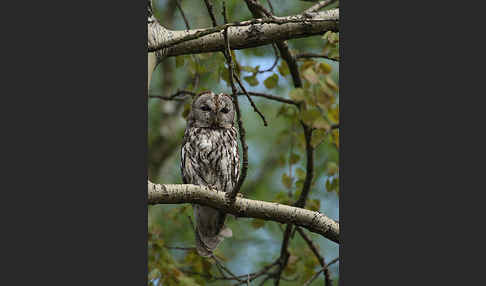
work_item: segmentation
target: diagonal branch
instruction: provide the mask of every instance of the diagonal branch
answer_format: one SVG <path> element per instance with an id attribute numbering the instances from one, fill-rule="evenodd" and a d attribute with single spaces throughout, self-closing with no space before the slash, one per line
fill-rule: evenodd
<path id="1" fill-rule="evenodd" d="M 305 9 L 304 14 L 314 13 L 323 8 L 337 1 L 335 0 L 325 0 L 320 2 L 319 2 L 312 6 L 306 10 Z"/>
<path id="2" fill-rule="evenodd" d="M 276 41 L 275 43 L 278 48 L 283 59 L 286 61 L 293 79 L 295 87 L 302 87 L 302 82 L 299 73 L 297 64 L 295 58 L 291 53 L 287 44 L 286 41 Z M 275 18 L 275 17 L 259 3 L 255 0 L 245 0 L 246 3 L 249 9 L 255 18 L 262 18 L 266 17 Z"/>
<path id="3" fill-rule="evenodd" d="M 193 203 L 209 206 L 239 217 L 257 218 L 272 221 L 289 224 L 294 224 L 307 229 L 312 232 L 317 233 L 339 244 L 339 224 L 323 214 L 301 208 L 275 203 L 247 199 L 236 197 L 234 204 L 226 204 L 225 192 L 213 190 L 206 187 L 188 184 L 154 184 L 148 181 L 148 204 L 152 205 L 157 204 L 170 204 Z"/>
<path id="4" fill-rule="evenodd" d="M 296 227 L 297 230 L 301 236 L 305 241 L 308 245 L 309 247 L 316 257 L 320 264 L 323 269 L 324 274 L 325 284 L 326 286 L 330 286 L 332 285 L 332 281 L 330 275 L 329 269 L 326 266 L 324 258 L 321 256 L 317 248 L 317 247 L 311 239 L 300 227 Z"/>

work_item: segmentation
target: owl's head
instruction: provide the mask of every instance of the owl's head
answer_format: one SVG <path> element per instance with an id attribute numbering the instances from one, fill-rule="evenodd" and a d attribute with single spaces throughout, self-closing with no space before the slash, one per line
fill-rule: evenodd
<path id="1" fill-rule="evenodd" d="M 188 125 L 192 127 L 217 128 L 225 128 L 227 129 L 233 127 L 235 111 L 231 97 L 225 93 L 216 94 L 210 91 L 206 91 L 196 96 L 193 101 L 191 111 L 188 117 Z"/>

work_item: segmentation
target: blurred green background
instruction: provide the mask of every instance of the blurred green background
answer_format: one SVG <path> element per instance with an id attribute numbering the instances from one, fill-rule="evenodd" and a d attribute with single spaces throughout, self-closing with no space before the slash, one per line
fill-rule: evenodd
<path id="1" fill-rule="evenodd" d="M 246 180 L 240 190 L 246 198 L 291 204 L 298 197 L 305 174 L 305 156 L 303 134 L 299 119 L 318 127 L 311 140 L 315 147 L 315 176 L 306 208 L 320 211 L 335 220 L 339 220 L 339 137 L 338 130 L 329 131 L 329 126 L 338 123 L 339 111 L 338 98 L 339 62 L 321 58 L 298 61 L 305 88 L 295 91 L 286 64 L 279 59 L 276 67 L 271 72 L 255 73 L 255 69 L 264 70 L 272 66 L 275 60 L 274 49 L 269 45 L 235 52 L 240 77 L 249 91 L 266 93 L 286 98 L 305 101 L 305 109 L 299 110 L 294 106 L 258 97 L 252 97 L 255 103 L 265 116 L 269 124 L 266 128 L 243 95 L 239 97 L 240 106 L 249 149 L 249 166 Z M 235 281 L 214 281 L 193 273 L 220 276 L 215 266 L 191 250 L 172 249 L 167 247 L 194 247 L 194 234 L 188 219 L 192 214 L 192 207 L 187 204 L 149 206 L 149 246 L 149 285 L 234 285 Z M 149 99 L 148 162 L 148 178 L 155 183 L 182 183 L 180 172 L 180 150 L 185 124 L 184 113 L 191 101 L 190 96 L 182 96 L 177 100 L 168 101 L 155 98 Z M 277 223 L 243 218 L 235 219 L 229 216 L 226 223 L 233 231 L 233 237 L 224 241 L 215 252 L 235 275 L 240 275 L 257 271 L 279 258 L 284 226 Z M 203 90 L 232 93 L 226 81 L 227 72 L 221 52 L 168 58 L 159 65 L 154 72 L 148 95 L 170 96 L 179 90 L 199 92 Z M 292 257 L 283 275 L 288 281 L 281 281 L 280 285 L 301 285 L 320 269 L 320 265 L 297 232 L 288 247 Z M 339 45 L 337 34 L 288 40 L 291 50 L 296 53 L 312 52 L 337 57 Z M 175 30 L 184 30 L 186 26 L 174 0 L 154 1 L 154 14 L 165 27 Z M 210 27 L 211 23 L 203 1 L 185 0 L 180 3 L 192 29 Z M 297 14 L 314 4 L 313 2 L 272 0 L 274 12 L 278 17 Z M 305 230 L 318 246 L 327 263 L 339 255 L 339 245 L 320 236 Z M 227 1 L 229 21 L 241 21 L 253 18 L 243 1 Z M 221 14 L 222 1 L 212 0 L 219 25 L 223 22 Z M 339 262 L 330 266 L 332 281 L 337 285 Z M 323 278 L 321 274 L 311 285 L 323 285 Z M 273 285 L 273 280 L 268 280 L 264 285 Z M 265 7 L 269 8 L 267 1 L 260 1 Z M 250 285 L 259 285 L 260 278 Z"/>

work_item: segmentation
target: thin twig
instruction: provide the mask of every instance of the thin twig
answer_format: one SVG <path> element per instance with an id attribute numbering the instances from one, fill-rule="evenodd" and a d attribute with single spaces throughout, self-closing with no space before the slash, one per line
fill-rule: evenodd
<path id="1" fill-rule="evenodd" d="M 259 286 L 263 286 L 265 282 L 271 278 L 271 275 L 267 275 L 263 281 L 259 284 Z"/>
<path id="2" fill-rule="evenodd" d="M 196 229 L 192 220 L 191 216 L 188 216 L 188 219 L 190 223 L 193 230 L 197 230 Z"/>
<path id="3" fill-rule="evenodd" d="M 314 149 L 310 143 L 313 129 L 309 127 L 302 122 L 301 123 L 304 130 L 305 144 L 307 161 L 306 168 L 306 177 L 305 177 L 301 194 L 294 206 L 304 208 L 310 189 L 314 173 Z"/>
<path id="4" fill-rule="evenodd" d="M 214 254 L 212 254 L 211 257 L 215 262 L 217 266 L 221 273 L 221 269 L 223 270 L 230 275 L 233 279 L 241 282 L 242 280 L 238 277 L 233 274 L 228 268 L 224 266 Z M 223 273 L 221 274 L 223 275 L 221 276 L 226 277 Z"/>
<path id="5" fill-rule="evenodd" d="M 316 12 L 321 9 L 335 2 L 337 0 L 324 0 L 326 1 L 322 1 L 312 6 L 304 11 L 304 14 L 312 13 Z"/>
<path id="6" fill-rule="evenodd" d="M 149 98 L 151 98 L 165 100 L 170 101 L 168 100 L 179 101 L 184 101 L 184 99 L 177 98 L 173 98 L 169 96 L 152 95 L 149 95 Z"/>
<path id="7" fill-rule="evenodd" d="M 330 60 L 339 62 L 340 61 L 339 57 L 338 59 L 329 57 L 329 56 L 323 54 L 309 53 L 300 53 L 295 56 L 297 60 L 312 58 L 324 58 Z"/>
<path id="8" fill-rule="evenodd" d="M 310 238 L 300 227 L 296 227 L 297 230 L 301 236 L 306 242 L 307 244 L 318 260 L 322 268 L 323 267 L 324 268 L 326 264 L 324 259 L 320 254 L 316 246 Z M 324 272 L 325 284 L 327 286 L 331 286 L 332 281 L 331 279 L 329 270 L 326 267 L 323 272 Z"/>
<path id="9" fill-rule="evenodd" d="M 290 255 L 288 251 L 288 246 L 293 226 L 292 224 L 287 224 L 286 227 L 281 248 L 281 252 L 279 260 L 279 268 L 275 274 L 274 281 L 274 286 L 278 286 L 280 282 L 281 276 L 283 270 L 286 266 Z"/>
<path id="10" fill-rule="evenodd" d="M 257 107 L 244 87 L 241 81 L 237 75 L 235 73 L 234 77 L 241 89 L 247 97 L 250 102 L 250 103 L 253 108 L 254 112 L 256 112 L 261 118 L 263 120 L 264 126 L 268 126 L 268 124 L 264 116 Z"/>
<path id="11" fill-rule="evenodd" d="M 176 5 L 182 16 L 187 30 L 189 30 L 191 29 L 189 23 L 183 10 L 181 6 L 180 5 L 179 0 L 175 0 Z M 196 90 L 199 83 L 200 75 L 197 69 L 196 69 L 192 85 L 193 85 L 193 89 Z M 196 64 L 197 65 L 199 65 L 200 62 L 198 57 L 195 55 L 191 55 L 192 58 Z"/>
<path id="12" fill-rule="evenodd" d="M 168 246 L 164 246 L 165 248 L 175 250 L 180 250 L 191 251 L 197 249 L 194 247 L 182 247 Z"/>
<path id="13" fill-rule="evenodd" d="M 291 53 L 289 49 L 288 45 L 286 41 L 276 41 L 275 43 L 279 49 L 281 57 L 286 61 L 290 71 L 294 85 L 297 89 L 298 88 L 302 87 L 302 83 L 300 75 L 296 61 L 294 57 Z M 254 0 L 245 0 L 246 3 L 249 9 L 255 18 L 261 17 L 262 18 L 274 18 L 273 14 L 272 14 L 261 5 Z"/>
<path id="14" fill-rule="evenodd" d="M 252 281 L 263 275 L 267 274 L 272 268 L 278 264 L 278 260 L 277 260 L 271 264 L 266 266 L 261 270 L 258 272 L 248 274 L 250 277 L 249 281 L 251 282 Z M 239 283 L 232 285 L 234 286 L 238 286 L 243 284 L 245 284 L 241 282 Z M 241 277 L 240 275 L 239 277 Z"/>
<path id="15" fill-rule="evenodd" d="M 301 194 L 299 198 L 293 206 L 304 208 L 310 189 L 311 184 L 314 173 L 314 164 L 313 160 L 314 150 L 310 142 L 312 134 L 313 129 L 307 126 L 301 122 L 303 127 L 304 131 L 306 146 L 307 165 L 306 166 L 306 175 L 303 186 Z M 292 224 L 287 224 L 282 245 L 280 259 L 281 261 L 279 269 L 275 276 L 275 281 L 274 285 L 278 286 L 280 279 L 282 271 L 287 264 L 289 255 L 287 249 L 287 248 L 292 230 Z"/>
<path id="16" fill-rule="evenodd" d="M 236 110 L 238 127 L 239 127 L 240 141 L 242 146 L 243 152 L 243 156 L 242 165 L 238 181 L 232 191 L 227 193 L 227 198 L 230 203 L 234 202 L 235 198 L 241 187 L 246 177 L 248 166 L 248 147 L 245 138 L 246 134 L 241 118 L 241 111 L 239 106 L 238 99 L 236 95 L 237 91 L 233 81 L 234 77 L 233 65 L 231 53 L 228 36 L 227 34 L 228 30 L 226 28 L 223 34 L 226 44 L 226 48 L 223 52 L 228 66 L 229 76 L 229 80 L 232 90 L 232 97 L 234 105 Z M 223 0 L 223 10 L 222 12 L 225 23 L 227 23 L 226 6 L 225 2 Z"/>
<path id="17" fill-rule="evenodd" d="M 278 101 L 283 103 L 292 104 L 298 106 L 300 104 L 292 100 L 279 97 L 264 93 L 256 92 L 249 92 L 247 93 L 252 96 L 263 97 L 272 100 Z M 246 95 L 245 93 L 241 92 L 240 92 L 236 94 L 239 95 Z"/>
<path id="18" fill-rule="evenodd" d="M 329 266 L 333 264 L 339 260 L 339 257 L 334 259 L 331 262 L 326 265 L 320 270 L 316 273 L 307 281 L 303 284 L 303 286 L 307 286 L 311 284 L 319 275 L 322 272 L 327 270 Z M 329 286 L 331 285 L 326 283 L 328 282 L 326 282 L 325 286 Z"/>
<path id="19" fill-rule="evenodd" d="M 264 70 L 258 71 L 256 72 L 259 73 L 264 73 L 273 71 L 273 69 L 277 66 L 280 56 L 279 58 L 279 53 L 275 44 L 272 44 L 272 47 L 274 51 L 275 57 L 275 58 L 274 62 L 270 68 Z"/>
<path id="20" fill-rule="evenodd" d="M 206 6 L 212 22 L 213 26 L 214 27 L 218 26 L 215 16 L 212 9 L 213 9 L 213 7 L 210 1 L 211 0 L 204 0 Z"/>
<path id="21" fill-rule="evenodd" d="M 275 14 L 273 7 L 273 6 L 270 0 L 267 0 L 267 2 L 270 8 L 270 11 L 273 13 L 271 14 Z"/>
<path id="22" fill-rule="evenodd" d="M 175 0 L 175 3 L 178 9 L 182 16 L 187 30 L 190 30 L 190 26 L 188 21 L 180 5 L 179 0 Z"/>
<path id="23" fill-rule="evenodd" d="M 267 99 L 276 101 L 297 106 L 300 104 L 290 99 L 288 99 L 280 97 L 265 93 L 257 92 L 248 92 L 248 95 L 253 96 L 266 98 Z M 183 99 L 181 99 L 175 98 L 182 95 L 188 95 L 192 96 L 192 97 L 196 95 L 196 93 L 188 90 L 181 90 L 176 93 L 170 96 L 153 95 L 149 95 L 150 98 L 156 98 L 166 100 L 174 100 L 183 101 Z M 244 92 L 237 92 L 236 95 L 241 96 L 246 95 Z M 331 127 L 334 128 L 339 128 L 337 127 Z"/>
<path id="24" fill-rule="evenodd" d="M 196 95 L 196 93 L 191 91 L 185 90 L 180 90 L 175 93 L 169 96 L 155 95 L 149 95 L 150 98 L 156 98 L 164 100 L 170 100 L 183 101 L 183 99 L 177 99 L 176 97 L 183 95 L 187 95 L 194 96 Z"/>

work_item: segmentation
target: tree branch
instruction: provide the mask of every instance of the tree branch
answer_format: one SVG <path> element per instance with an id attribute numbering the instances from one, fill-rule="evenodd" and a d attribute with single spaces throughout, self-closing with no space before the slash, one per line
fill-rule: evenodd
<path id="1" fill-rule="evenodd" d="M 286 41 L 276 41 L 275 43 L 278 48 L 283 59 L 286 61 L 293 79 L 295 87 L 302 87 L 302 84 L 298 69 L 298 67 L 295 59 L 291 53 L 287 44 Z M 249 9 L 255 18 L 262 18 L 267 17 L 274 18 L 273 14 L 267 10 L 259 3 L 255 0 L 245 0 L 246 3 Z"/>
<path id="2" fill-rule="evenodd" d="M 337 1 L 335 0 L 327 0 L 319 2 L 318 3 L 312 6 L 303 12 L 306 14 L 313 13 L 314 13 L 323 8 Z"/>
<path id="3" fill-rule="evenodd" d="M 306 242 L 311 250 L 314 254 L 323 268 L 325 283 L 326 286 L 331 286 L 332 282 L 328 268 L 326 266 L 324 258 L 321 256 L 317 248 L 317 247 L 311 239 L 300 227 L 296 227 L 297 230 L 301 236 Z"/>
<path id="4" fill-rule="evenodd" d="M 298 54 L 295 56 L 297 60 L 311 58 L 323 58 L 334 61 L 338 61 L 339 63 L 339 59 L 329 57 L 329 56 L 323 54 L 309 53 L 300 53 L 302 54 Z"/>
<path id="5" fill-rule="evenodd" d="M 240 22 L 236 22 L 205 29 L 195 29 L 184 31 L 177 31 L 169 30 L 159 24 L 153 16 L 149 17 L 148 24 L 148 52 L 152 52 L 157 51 L 157 56 L 160 60 L 166 56 L 175 56 L 185 54 L 191 54 L 212 52 L 225 50 L 225 42 L 221 32 L 228 27 L 228 37 L 232 49 L 241 49 L 254 47 L 269 44 L 275 41 L 284 40 L 322 34 L 327 31 L 339 31 L 339 9 L 333 9 L 311 14 L 311 16 L 301 14 L 293 16 L 256 19 Z"/>
<path id="6" fill-rule="evenodd" d="M 234 204 L 226 204 L 225 192 L 213 190 L 206 187 L 188 184 L 154 184 L 148 181 L 148 204 L 152 205 L 157 204 L 172 204 L 191 203 L 209 206 L 239 217 L 257 218 L 272 221 L 289 224 L 294 224 L 307 229 L 312 232 L 317 233 L 339 244 L 339 224 L 321 213 L 281 204 L 247 199 L 236 197 Z"/>

